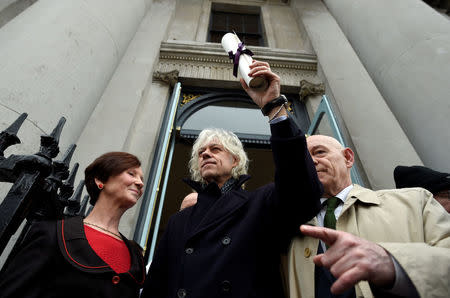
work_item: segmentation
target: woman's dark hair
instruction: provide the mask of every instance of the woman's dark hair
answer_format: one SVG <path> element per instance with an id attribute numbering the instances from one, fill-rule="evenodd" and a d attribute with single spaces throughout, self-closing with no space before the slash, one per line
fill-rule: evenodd
<path id="1" fill-rule="evenodd" d="M 102 155 L 93 161 L 85 170 L 85 183 L 87 191 L 90 197 L 90 204 L 94 206 L 96 202 L 100 193 L 100 189 L 96 186 L 95 179 L 96 178 L 104 183 L 106 183 L 109 177 L 118 175 L 124 171 L 131 168 L 138 167 L 142 164 L 137 157 L 129 153 L 123 152 L 109 152 Z"/>

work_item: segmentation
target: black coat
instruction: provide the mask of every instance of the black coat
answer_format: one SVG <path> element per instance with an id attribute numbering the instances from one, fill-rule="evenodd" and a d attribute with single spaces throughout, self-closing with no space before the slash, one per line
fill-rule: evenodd
<path id="1" fill-rule="evenodd" d="M 117 274 L 102 260 L 96 254 L 89 245 L 86 238 L 81 217 L 77 217 L 58 221 L 46 221 L 34 223 L 24 241 L 20 250 L 0 276 L 0 298 L 41 297 L 45 298 L 58 297 L 102 297 L 106 298 L 117 297 L 139 297 L 139 291 L 145 280 L 145 268 L 141 252 L 137 245 L 123 238 L 130 252 L 131 262 L 130 270 L 125 273 Z"/>
<path id="2" fill-rule="evenodd" d="M 277 298 L 284 297 L 280 274 L 280 252 L 285 250 L 290 239 L 299 230 L 299 225 L 314 217 L 319 212 L 322 188 L 306 146 L 304 134 L 290 120 L 271 125 L 272 134 L 271 141 L 276 170 L 275 182 L 251 192 L 243 190 L 241 186 L 249 177 L 243 175 L 234 189 L 222 195 L 216 183 L 211 183 L 204 189 L 194 182 L 189 184 L 199 192 L 197 204 L 173 215 L 168 222 L 167 228 L 160 241 L 149 271 L 142 295 L 145 298 L 187 297 L 200 298 L 231 297 L 236 298 L 259 297 Z"/>

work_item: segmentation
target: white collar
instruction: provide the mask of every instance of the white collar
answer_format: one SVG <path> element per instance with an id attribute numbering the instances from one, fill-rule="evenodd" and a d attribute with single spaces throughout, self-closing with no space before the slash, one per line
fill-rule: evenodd
<path id="1" fill-rule="evenodd" d="M 334 196 L 342 200 L 342 202 L 346 202 L 345 201 L 349 193 L 352 189 L 353 188 L 353 184 L 351 184 L 342 190 L 336 195 Z M 321 198 L 320 200 L 321 204 L 322 204 L 329 198 Z"/>

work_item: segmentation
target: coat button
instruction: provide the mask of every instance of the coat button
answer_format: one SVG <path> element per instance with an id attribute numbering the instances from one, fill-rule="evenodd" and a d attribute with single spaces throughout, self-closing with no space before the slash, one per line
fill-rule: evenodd
<path id="1" fill-rule="evenodd" d="M 307 258 L 309 258 L 311 254 L 311 250 L 309 248 L 305 248 L 304 252 L 304 256 Z"/>
<path id="2" fill-rule="evenodd" d="M 186 248 L 185 250 L 186 254 L 192 254 L 194 251 L 194 249 L 192 248 Z"/>
<path id="3" fill-rule="evenodd" d="M 118 284 L 120 281 L 120 277 L 116 275 L 114 277 L 113 275 L 112 282 L 114 284 Z"/>
<path id="4" fill-rule="evenodd" d="M 227 236 L 222 239 L 222 244 L 225 245 L 229 245 L 231 242 L 231 238 Z"/>
<path id="5" fill-rule="evenodd" d="M 177 292 L 177 296 L 180 298 L 186 297 L 187 295 L 187 293 L 185 289 L 179 289 Z"/>
<path id="6" fill-rule="evenodd" d="M 231 290 L 231 282 L 227 280 L 224 280 L 221 285 L 222 285 L 222 290 L 225 292 L 230 292 Z"/>

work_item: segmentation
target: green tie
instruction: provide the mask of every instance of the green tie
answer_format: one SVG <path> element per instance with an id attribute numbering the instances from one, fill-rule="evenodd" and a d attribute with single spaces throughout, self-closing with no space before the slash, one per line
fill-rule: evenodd
<path id="1" fill-rule="evenodd" d="M 336 218 L 334 212 L 339 203 L 339 199 L 336 197 L 330 197 L 326 202 L 327 206 L 326 213 L 324 219 L 324 227 L 330 228 L 332 229 L 336 229 Z"/>

